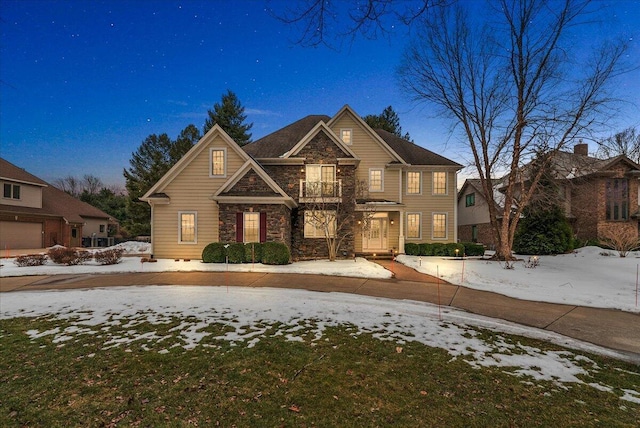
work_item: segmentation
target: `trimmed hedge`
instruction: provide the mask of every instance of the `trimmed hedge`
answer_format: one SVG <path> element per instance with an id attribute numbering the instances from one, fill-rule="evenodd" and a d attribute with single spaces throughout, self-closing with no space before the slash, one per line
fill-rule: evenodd
<path id="1" fill-rule="evenodd" d="M 203 250 L 202 255 L 202 261 L 205 263 L 224 263 L 226 260 L 226 252 L 224 246 L 226 244 L 217 242 L 208 244 Z"/>
<path id="2" fill-rule="evenodd" d="M 433 248 L 432 244 L 428 243 L 420 243 L 419 246 L 419 255 L 422 256 L 430 256 L 434 255 L 433 252 Z"/>
<path id="3" fill-rule="evenodd" d="M 464 252 L 466 256 L 484 256 L 485 250 L 484 246 L 481 244 L 466 242 L 461 244 L 464 246 Z"/>
<path id="4" fill-rule="evenodd" d="M 484 248 L 482 245 L 474 244 L 450 243 L 405 243 L 405 254 L 416 256 L 429 256 L 452 257 L 468 255 L 484 255 Z M 472 254 L 466 249 L 468 244 Z M 456 248 L 458 252 L 456 255 Z"/>
<path id="5" fill-rule="evenodd" d="M 413 243 L 405 243 L 405 254 L 408 255 L 415 256 L 419 256 L 420 254 L 420 249 L 419 244 Z"/>
<path id="6" fill-rule="evenodd" d="M 262 262 L 263 252 L 263 244 L 259 243 L 248 243 L 244 245 L 244 255 L 245 253 L 244 262 L 247 263 L 254 263 L 252 262 L 260 263 Z"/>
<path id="7" fill-rule="evenodd" d="M 266 264 L 275 265 L 284 265 L 290 263 L 291 256 L 290 251 L 287 245 L 283 243 L 279 242 L 265 242 L 262 246 L 262 263 Z"/>
<path id="8" fill-rule="evenodd" d="M 230 243 L 226 249 L 226 254 L 228 257 L 228 263 L 239 264 L 245 262 L 245 243 Z"/>

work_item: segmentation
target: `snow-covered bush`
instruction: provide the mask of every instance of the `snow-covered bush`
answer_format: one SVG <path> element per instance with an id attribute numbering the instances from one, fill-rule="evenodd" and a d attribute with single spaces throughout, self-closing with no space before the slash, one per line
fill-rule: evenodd
<path id="1" fill-rule="evenodd" d="M 96 262 L 102 265 L 112 265 L 120 263 L 123 255 L 123 250 L 118 248 L 111 248 L 113 249 L 108 249 L 96 252 L 94 255 L 94 258 Z"/>
<path id="2" fill-rule="evenodd" d="M 17 257 L 14 261 L 16 265 L 21 267 L 40 266 L 46 264 L 47 256 L 43 254 L 33 254 L 29 255 L 21 255 Z"/>

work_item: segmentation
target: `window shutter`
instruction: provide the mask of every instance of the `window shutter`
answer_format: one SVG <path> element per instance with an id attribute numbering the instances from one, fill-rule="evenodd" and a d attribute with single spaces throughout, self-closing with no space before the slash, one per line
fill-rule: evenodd
<path id="1" fill-rule="evenodd" d="M 237 212 L 236 215 L 236 242 L 243 242 L 243 213 L 241 212 Z"/>
<path id="2" fill-rule="evenodd" d="M 266 218 L 267 220 L 267 215 L 265 212 L 261 212 L 260 215 L 260 242 L 262 243 L 266 242 L 267 232 L 267 225 Z"/>

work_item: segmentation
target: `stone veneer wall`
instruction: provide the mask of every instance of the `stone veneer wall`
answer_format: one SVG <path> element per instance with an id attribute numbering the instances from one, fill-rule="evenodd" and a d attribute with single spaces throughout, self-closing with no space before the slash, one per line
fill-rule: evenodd
<path id="1" fill-rule="evenodd" d="M 252 168 L 234 185 L 232 189 L 225 193 L 225 195 L 241 196 L 279 196 Z"/>
<path id="2" fill-rule="evenodd" d="M 327 244 L 325 238 L 304 238 L 304 210 L 316 207 L 316 209 L 337 210 L 341 219 L 347 219 L 342 231 L 348 235 L 342 242 L 339 256 L 345 250 L 350 258 L 355 250 L 354 232 L 356 225 L 355 214 L 356 192 L 356 167 L 352 165 L 338 165 L 338 158 L 349 158 L 325 133 L 321 132 L 312 139 L 295 157 L 305 157 L 305 164 L 323 164 L 336 165 L 336 179 L 342 181 L 342 202 L 338 205 L 327 203 L 308 204 L 299 202 L 300 181 L 305 178 L 304 165 L 291 166 L 287 165 L 265 165 L 264 168 L 277 184 L 299 204 L 299 208 L 292 211 L 291 228 L 291 246 L 293 259 L 324 257 L 328 256 Z"/>
<path id="3" fill-rule="evenodd" d="M 266 212 L 267 232 L 266 240 L 269 242 L 283 242 L 291 247 L 291 211 L 285 205 L 279 204 L 219 204 L 219 230 L 220 242 L 236 242 L 236 213 L 241 212 Z"/>

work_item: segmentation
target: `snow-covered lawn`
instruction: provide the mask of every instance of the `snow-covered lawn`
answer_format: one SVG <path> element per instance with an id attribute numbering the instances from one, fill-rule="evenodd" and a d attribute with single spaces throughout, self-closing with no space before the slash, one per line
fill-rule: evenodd
<path id="1" fill-rule="evenodd" d="M 114 346 L 147 348 L 149 342 L 162 343 L 160 353 L 178 345 L 190 349 L 200 345 L 206 325 L 222 323 L 231 328 L 221 339 L 251 347 L 277 324 L 280 333 L 290 340 L 303 340 L 295 333 L 304 326 L 314 329 L 316 340 L 320 340 L 326 327 L 340 325 L 356 326 L 354 333 L 370 332 L 382 339 L 396 342 L 415 341 L 447 350 L 453 358 L 464 358 L 470 365 L 503 367 L 512 373 L 555 382 L 560 386 L 572 383 L 584 383 L 591 370 L 598 370 L 597 364 L 579 352 L 589 352 L 623 358 L 615 352 L 550 332 L 471 314 L 451 308 L 439 310 L 437 306 L 419 302 L 385 299 L 339 293 L 316 293 L 300 290 L 178 286 L 170 286 L 96 288 L 91 290 L 39 291 L 3 293 L 0 308 L 0 319 L 24 316 L 51 316 L 72 323 L 70 328 L 26 332 L 33 338 L 51 335 L 59 346 L 71 345 L 75 336 L 100 332 L 104 350 Z M 516 263 L 514 269 L 504 269 L 504 264 L 476 259 L 462 261 L 432 257 L 399 256 L 398 261 L 454 283 L 522 298 L 639 311 L 635 305 L 637 254 L 622 260 L 616 256 L 603 256 L 600 249 L 584 248 L 574 254 L 552 257 L 541 257 L 539 266 L 534 269 L 525 268 L 522 262 Z M 93 263 L 71 267 L 49 264 L 39 267 L 17 267 L 11 259 L 3 259 L 0 276 L 37 275 L 80 273 L 158 271 L 249 271 L 338 275 L 378 278 L 387 278 L 391 274 L 376 264 L 362 259 L 333 262 L 323 261 L 301 262 L 286 266 L 204 264 L 199 261 L 160 260 L 156 263 L 142 263 L 136 253 L 146 253 L 137 243 L 135 248 L 124 246 L 129 256 L 116 266 L 100 266 Z M 499 335 L 497 340 L 487 340 L 478 334 L 478 327 L 503 334 L 515 334 L 540 339 L 568 347 L 575 351 L 548 351 L 525 346 Z M 140 323 L 160 324 L 167 322 L 172 316 L 184 320 L 170 337 L 137 332 L 135 326 Z M 620 396 L 624 400 L 640 404 L 640 391 L 630 390 Z M 613 392 L 613 388 L 599 383 L 589 383 L 593 388 Z M 110 325 L 125 326 L 118 333 L 110 334 Z"/>
<path id="2" fill-rule="evenodd" d="M 397 261 L 432 276 L 438 275 L 448 282 L 475 289 L 495 292 L 520 299 L 605 308 L 612 308 L 632 312 L 640 312 L 637 300 L 637 270 L 640 263 L 640 253 L 632 252 L 625 258 L 618 257 L 616 253 L 595 247 L 584 247 L 571 254 L 539 257 L 539 265 L 535 268 L 526 268 L 524 262 L 516 262 L 513 269 L 505 269 L 504 263 L 472 258 L 463 261 L 438 257 L 398 256 Z M 149 253 L 149 244 L 131 242 L 118 245 L 129 255 L 118 265 L 101 266 L 93 262 L 77 266 L 55 265 L 49 261 L 46 265 L 37 267 L 17 267 L 11 259 L 2 259 L 0 277 L 32 275 L 184 271 L 245 271 L 279 273 L 296 273 L 373 278 L 390 278 L 392 273 L 379 266 L 362 258 L 332 262 L 325 260 L 299 262 L 283 266 L 273 266 L 258 264 L 205 264 L 198 260 L 184 261 L 162 259 L 155 263 L 141 263 L 141 258 L 134 255 Z"/>
<path id="3" fill-rule="evenodd" d="M 615 352 L 567 338 L 557 334 L 521 326 L 507 322 L 470 314 L 450 308 L 443 309 L 441 320 L 437 306 L 418 302 L 386 299 L 337 293 L 315 293 L 303 290 L 234 287 L 228 290 L 222 287 L 170 286 L 150 286 L 146 287 L 118 287 L 84 290 L 17 292 L 4 294 L 0 318 L 50 316 L 71 323 L 65 328 L 55 328 L 44 331 L 32 330 L 25 332 L 34 339 L 49 335 L 56 346 L 73 346 L 74 339 L 83 335 L 93 335 L 105 350 L 114 347 L 133 348 L 165 353 L 175 346 L 190 349 L 200 346 L 212 346 L 199 343 L 210 334 L 203 330 L 209 325 L 220 323 L 226 326 L 224 335 L 207 339 L 226 340 L 242 346 L 253 346 L 277 328 L 277 333 L 292 341 L 304 340 L 300 335 L 310 330 L 315 341 L 322 340 L 326 327 L 349 325 L 355 327 L 352 334 L 371 333 L 382 340 L 391 340 L 399 346 L 409 340 L 446 350 L 453 359 L 462 358 L 473 367 L 500 367 L 517 376 L 529 376 L 534 379 L 552 381 L 563 389 L 574 383 L 586 384 L 599 390 L 615 393 L 623 400 L 640 404 L 640 391 L 627 390 L 623 393 L 606 384 L 587 380 L 591 372 L 599 369 L 598 364 L 579 352 L 586 351 L 616 357 Z M 519 334 L 552 342 L 580 351 L 551 351 L 523 345 L 502 334 Z M 181 319 L 180 325 L 170 331 L 169 335 L 158 335 L 146 328 L 140 333 L 136 327 L 143 322 L 158 326 L 169 322 L 176 317 Z M 478 327 L 498 332 L 497 339 L 488 340 L 479 334 Z"/>
<path id="4" fill-rule="evenodd" d="M 631 312 L 640 312 L 640 296 L 638 296 L 638 267 L 640 263 L 640 253 L 634 251 L 624 258 L 620 258 L 616 252 L 602 249 L 598 247 L 583 247 L 570 254 L 551 256 L 540 256 L 538 267 L 528 268 L 524 266 L 529 260 L 529 256 L 517 256 L 522 260 L 514 263 L 513 269 L 506 269 L 504 263 L 474 258 L 463 260 L 447 259 L 432 257 L 398 256 L 398 261 L 421 272 L 440 277 L 449 282 L 475 289 L 494 292 L 524 300 L 539 301 L 593 307 L 618 309 Z"/>

